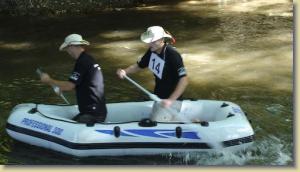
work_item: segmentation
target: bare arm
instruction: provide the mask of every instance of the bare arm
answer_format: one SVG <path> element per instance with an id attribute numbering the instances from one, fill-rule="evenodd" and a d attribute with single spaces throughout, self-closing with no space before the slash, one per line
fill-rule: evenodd
<path id="1" fill-rule="evenodd" d="M 125 75 L 135 73 L 141 70 L 143 70 L 136 64 L 134 64 L 130 66 L 125 69 L 119 69 L 117 70 L 117 74 L 119 77 L 119 78 L 123 79 Z"/>
<path id="2" fill-rule="evenodd" d="M 42 82 L 47 84 L 53 86 L 53 85 L 59 87 L 61 91 L 70 91 L 74 89 L 75 88 L 75 84 L 69 81 L 64 81 L 56 80 L 50 77 L 47 73 L 43 73 L 41 76 L 41 80 Z"/>
<path id="3" fill-rule="evenodd" d="M 52 79 L 51 83 L 52 81 L 53 85 L 59 86 L 57 87 L 59 87 L 61 91 L 70 91 L 74 89 L 75 88 L 75 84 L 69 81 L 63 81 Z"/>
<path id="4" fill-rule="evenodd" d="M 185 89 L 188 84 L 188 80 L 187 76 L 185 76 L 181 78 L 180 79 L 175 89 L 168 99 L 163 99 L 162 102 L 163 107 L 170 107 L 174 101 L 176 101 L 183 93 Z"/>
<path id="5" fill-rule="evenodd" d="M 185 89 L 188 84 L 188 78 L 189 77 L 185 76 L 181 78 L 180 78 L 179 82 L 178 82 L 176 87 L 172 94 L 170 95 L 169 99 L 174 100 L 174 101 L 182 95 Z"/>

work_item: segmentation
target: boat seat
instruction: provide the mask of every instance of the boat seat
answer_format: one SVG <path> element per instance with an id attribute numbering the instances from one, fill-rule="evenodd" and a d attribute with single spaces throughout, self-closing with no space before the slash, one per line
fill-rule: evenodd
<path id="1" fill-rule="evenodd" d="M 78 122 L 71 119 L 64 118 L 56 115 L 48 114 L 43 114 L 43 116 L 45 116 L 49 118 L 57 120 L 71 122 L 76 123 Z"/>
<path id="2" fill-rule="evenodd" d="M 76 105 L 69 106 L 51 105 L 38 105 L 37 107 L 37 111 L 43 116 L 53 119 L 60 120 L 60 121 L 64 121 L 76 123 L 77 122 L 71 119 L 79 113 L 78 109 Z M 56 108 L 53 108 L 54 107 Z"/>

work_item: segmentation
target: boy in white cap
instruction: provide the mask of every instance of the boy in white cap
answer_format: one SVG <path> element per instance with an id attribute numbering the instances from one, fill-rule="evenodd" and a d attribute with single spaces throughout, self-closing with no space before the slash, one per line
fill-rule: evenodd
<path id="1" fill-rule="evenodd" d="M 50 85 L 54 85 L 59 87 L 61 91 L 69 91 L 75 89 L 76 93 L 77 101 L 79 109 L 79 114 L 72 119 L 81 123 L 93 124 L 97 122 L 104 122 L 106 117 L 107 111 L 105 100 L 104 91 L 104 87 L 103 76 L 99 65 L 95 61 L 92 56 L 88 55 L 85 50 L 85 46 L 89 45 L 89 42 L 83 39 L 81 35 L 77 34 L 71 34 L 66 37 L 64 42 L 59 48 L 60 51 L 66 51 L 70 56 L 76 60 L 75 66 L 71 75 L 68 81 L 61 81 L 51 78 L 48 74 L 44 73 L 42 74 L 41 79 L 42 82 Z"/>
<path id="2" fill-rule="evenodd" d="M 139 71 L 144 68 L 148 67 L 153 73 L 155 77 L 155 85 L 154 92 L 158 97 L 162 99 L 162 107 L 170 107 L 176 100 L 180 100 L 183 93 L 188 83 L 187 73 L 186 72 L 181 55 L 171 46 L 167 43 L 167 39 L 171 40 L 175 42 L 172 36 L 165 31 L 162 27 L 158 26 L 152 26 L 147 29 L 147 31 L 141 34 L 141 40 L 149 45 L 149 49 L 144 55 L 137 63 L 130 66 L 125 69 L 118 69 L 117 74 L 122 80 L 125 75 L 134 73 Z"/>

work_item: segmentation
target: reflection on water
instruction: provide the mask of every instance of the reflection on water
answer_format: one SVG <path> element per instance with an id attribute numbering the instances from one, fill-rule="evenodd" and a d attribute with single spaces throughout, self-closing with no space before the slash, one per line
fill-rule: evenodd
<path id="1" fill-rule="evenodd" d="M 0 149 L 0 163 L 30 164 L 127 164 L 164 165 L 168 164 L 177 165 L 290 165 L 294 163 L 293 146 L 293 90 L 292 17 L 292 3 L 288 0 L 271 1 L 265 0 L 200 0 L 190 1 L 170 2 L 160 6 L 140 7 L 135 9 L 118 11 L 79 17 L 65 18 L 10 20 L 0 19 L 4 25 L 0 30 L 1 39 L 0 44 L 0 112 L 2 117 L 0 135 L 7 139 L 0 144 L 6 146 Z M 194 153 L 139 157 L 133 156 L 127 157 L 108 157 L 77 159 L 20 143 L 11 143 L 11 139 L 5 134 L 4 127 L 10 110 L 17 104 L 31 102 L 51 104 L 64 102 L 55 95 L 51 88 L 38 82 L 34 71 L 36 67 L 41 66 L 53 76 L 59 79 L 66 79 L 71 71 L 74 62 L 66 53 L 58 52 L 58 47 L 68 33 L 79 32 L 93 44 L 88 48 L 100 64 L 104 74 L 107 102 L 113 102 L 142 100 L 146 97 L 129 83 L 118 79 L 115 74 L 117 68 L 127 66 L 136 62 L 139 57 L 145 52 L 146 46 L 138 40 L 140 35 L 149 25 L 162 25 L 175 36 L 177 40 L 176 47 L 183 57 L 188 71 L 190 83 L 185 93 L 185 98 L 227 100 L 239 104 L 249 115 L 256 133 L 256 143 L 250 150 L 236 154 L 228 153 L 223 153 L 211 155 Z M 145 71 L 131 77 L 151 91 L 153 87 L 152 73 Z M 75 103 L 74 92 L 64 94 L 71 102 Z M 45 153 L 43 157 L 36 160 L 41 153 Z"/>

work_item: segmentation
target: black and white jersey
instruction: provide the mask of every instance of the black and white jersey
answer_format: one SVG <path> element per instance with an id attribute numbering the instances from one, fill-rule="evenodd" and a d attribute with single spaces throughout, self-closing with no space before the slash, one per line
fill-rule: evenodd
<path id="1" fill-rule="evenodd" d="M 75 66 L 71 75 L 68 80 L 76 85 L 76 95 L 80 113 L 97 114 L 107 114 L 107 111 L 105 102 L 104 89 L 104 84 L 102 72 L 100 67 L 91 56 L 84 52 L 83 52 L 76 61 Z"/>

